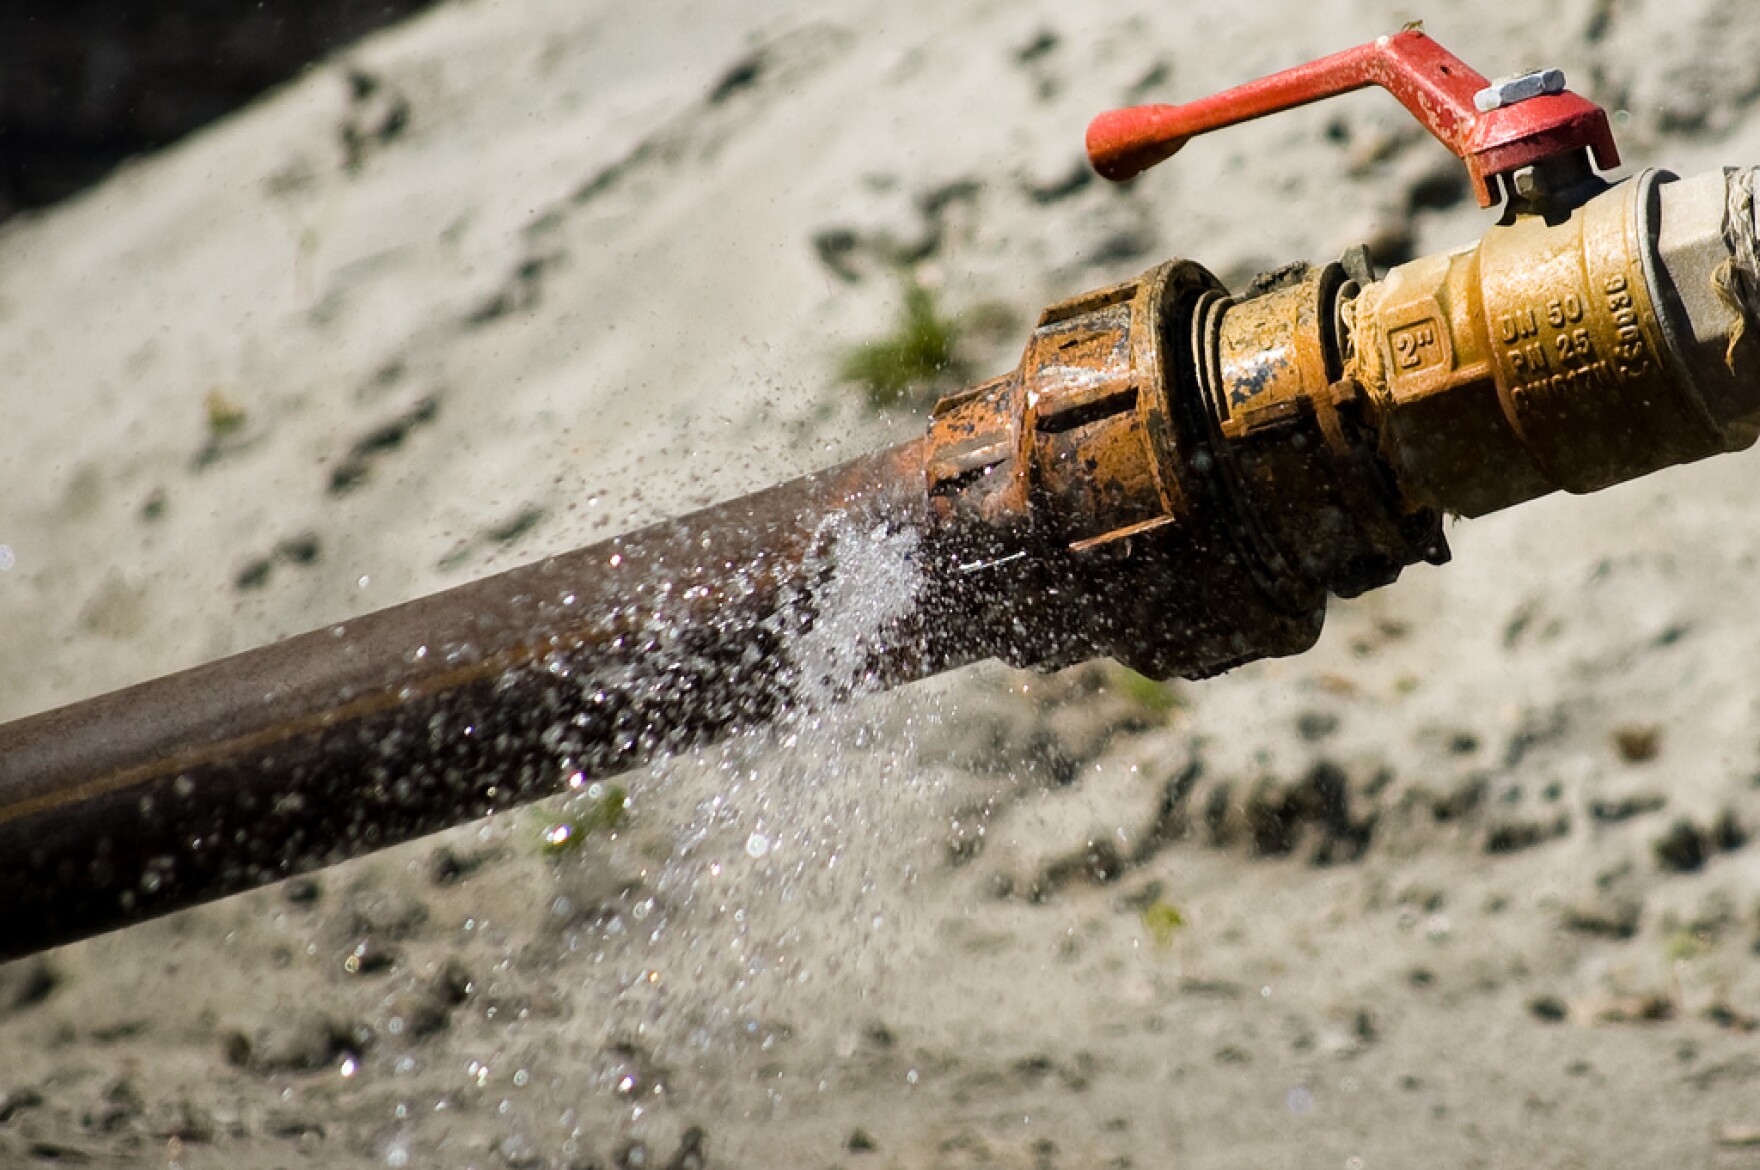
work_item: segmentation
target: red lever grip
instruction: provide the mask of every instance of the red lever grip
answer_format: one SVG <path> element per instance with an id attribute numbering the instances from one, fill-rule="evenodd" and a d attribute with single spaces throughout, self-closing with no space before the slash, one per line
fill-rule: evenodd
<path id="1" fill-rule="evenodd" d="M 1491 83 L 1419 30 L 1406 30 L 1182 106 L 1152 105 L 1109 111 L 1094 119 L 1087 131 L 1087 149 L 1095 171 L 1112 180 L 1128 179 L 1176 153 L 1194 136 L 1376 84 L 1394 94 L 1422 125 L 1467 164 L 1480 205 L 1488 207 L 1499 201 L 1492 178 L 1568 152 L 1588 148 L 1603 171 L 1618 166 L 1618 155 L 1604 110 L 1570 91 L 1547 94 L 1488 111 L 1478 110 L 1474 97 Z"/>

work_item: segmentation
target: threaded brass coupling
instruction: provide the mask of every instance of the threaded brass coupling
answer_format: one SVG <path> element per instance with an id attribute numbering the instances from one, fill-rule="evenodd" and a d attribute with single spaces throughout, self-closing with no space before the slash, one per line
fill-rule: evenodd
<path id="1" fill-rule="evenodd" d="M 1236 297 L 1200 266 L 1182 260 L 1046 309 L 1015 372 L 942 400 L 929 430 L 926 472 L 931 514 L 968 550 L 975 598 L 1005 598 L 1024 634 L 1011 658 L 1047 666 L 1107 653 L 1149 674 L 1203 676 L 1255 658 L 1300 652 L 1317 637 L 1327 594 L 1351 595 L 1392 581 L 1408 563 L 1446 560 L 1442 515 L 1477 516 L 1560 489 L 1581 493 L 1752 443 L 1760 429 L 1760 363 L 1751 329 L 1760 300 L 1751 169 L 1685 179 L 1651 170 L 1576 204 L 1513 211 L 1474 245 L 1408 262 L 1375 280 L 1360 252 L 1325 266 L 1294 265 L 1263 277 Z"/>

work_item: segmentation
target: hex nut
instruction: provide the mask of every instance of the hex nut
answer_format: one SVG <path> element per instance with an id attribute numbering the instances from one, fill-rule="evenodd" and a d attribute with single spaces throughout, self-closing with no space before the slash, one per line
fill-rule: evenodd
<path id="1" fill-rule="evenodd" d="M 1731 189 L 1738 172 L 1712 171 L 1686 179 L 1659 183 L 1655 250 L 1659 303 L 1674 343 L 1718 426 L 1732 433 L 1751 433 L 1752 425 L 1735 422 L 1747 414 L 1748 393 L 1737 383 L 1727 363 L 1731 342 L 1745 326 L 1742 315 L 1727 289 L 1732 256 L 1731 233 L 1754 230 L 1751 218 L 1745 225 L 1730 214 Z"/>
<path id="2" fill-rule="evenodd" d="M 1481 112 L 1489 112 L 1545 95 L 1561 93 L 1565 88 L 1565 76 L 1562 70 L 1551 68 L 1516 76 L 1498 78 L 1476 94 L 1474 100 L 1475 107 Z"/>

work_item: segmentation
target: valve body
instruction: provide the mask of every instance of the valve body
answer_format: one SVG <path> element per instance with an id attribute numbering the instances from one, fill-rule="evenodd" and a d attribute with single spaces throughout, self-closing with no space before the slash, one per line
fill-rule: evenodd
<path id="1" fill-rule="evenodd" d="M 1358 347 L 1358 379 L 1377 391 L 1387 452 L 1408 500 L 1468 516 L 1478 516 L 1559 489 L 1582 493 L 1754 442 L 1760 399 L 1744 328 L 1752 310 L 1753 171 L 1706 174 L 1686 181 L 1650 171 L 1584 204 L 1559 224 L 1531 215 L 1492 229 L 1477 246 L 1404 264 L 1356 300 L 1351 310 Z"/>

